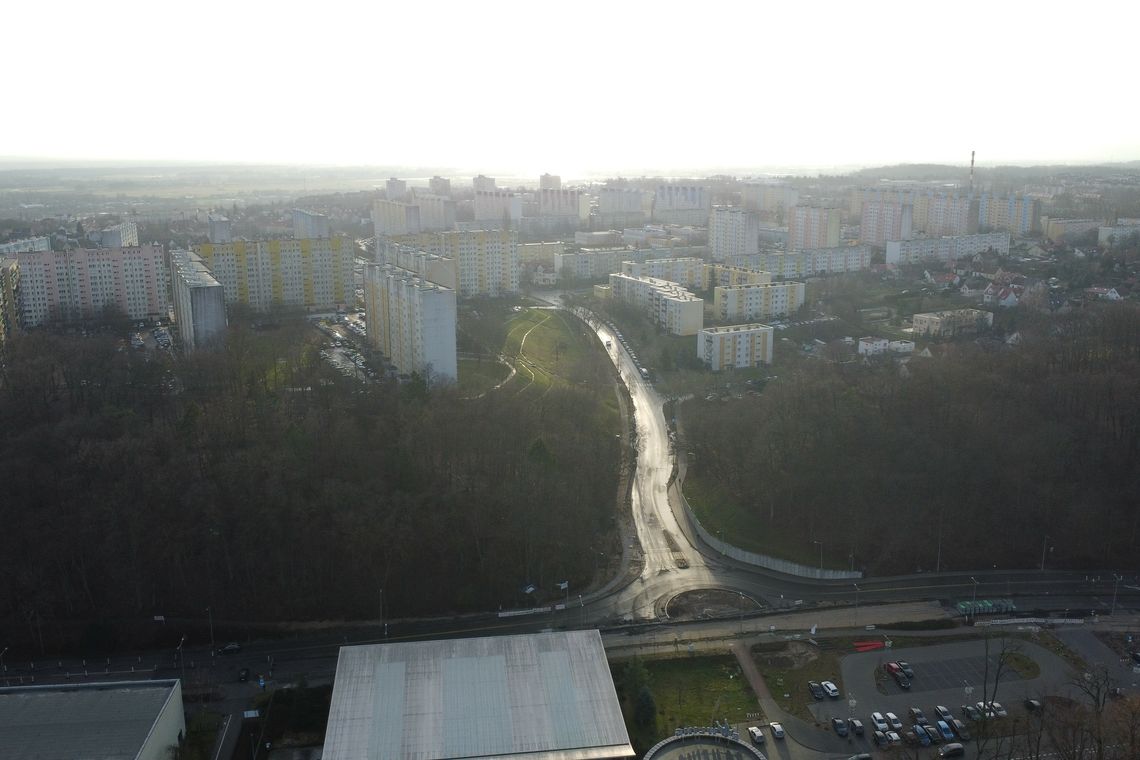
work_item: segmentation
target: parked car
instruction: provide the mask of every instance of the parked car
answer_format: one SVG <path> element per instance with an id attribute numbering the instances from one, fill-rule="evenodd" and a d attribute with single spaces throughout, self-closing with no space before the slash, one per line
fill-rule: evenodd
<path id="1" fill-rule="evenodd" d="M 926 747 L 931 745 L 931 741 L 923 726 L 919 725 L 915 725 L 911 734 L 915 737 L 915 742 L 921 746 Z"/>
<path id="2" fill-rule="evenodd" d="M 941 720 L 943 720 L 949 723 L 953 720 L 953 716 L 947 707 L 938 704 L 935 708 L 935 712 Z"/>
<path id="3" fill-rule="evenodd" d="M 968 720 L 975 721 L 982 719 L 982 714 L 978 708 L 972 705 L 961 705 L 961 714 Z"/>
<path id="4" fill-rule="evenodd" d="M 839 697 L 840 693 L 836 685 L 830 681 L 823 681 L 821 685 L 827 696 L 834 699 Z"/>
<path id="5" fill-rule="evenodd" d="M 848 727 L 845 721 L 839 718 L 832 718 L 831 723 L 836 734 L 840 737 L 847 737 L 849 733 Z"/>
<path id="6" fill-rule="evenodd" d="M 889 728 L 885 718 L 881 712 L 873 712 L 871 715 L 871 722 L 875 731 L 879 732 L 885 731 Z"/>
<path id="7" fill-rule="evenodd" d="M 993 718 L 997 716 L 991 705 L 987 705 L 984 701 L 978 701 L 975 705 L 978 712 L 983 716 L 987 718 Z"/>
<path id="8" fill-rule="evenodd" d="M 971 739 L 971 735 L 967 727 L 961 720 L 953 719 L 950 724 L 959 739 L 964 741 L 968 741 Z"/>
<path id="9" fill-rule="evenodd" d="M 912 722 L 919 725 L 924 725 L 928 723 L 928 721 L 922 709 L 913 706 L 909 711 L 909 715 Z"/>
<path id="10" fill-rule="evenodd" d="M 784 739 L 785 735 L 785 732 L 781 724 L 777 722 L 771 722 L 769 725 L 770 730 L 774 738 L 779 739 Z"/>
<path id="11" fill-rule="evenodd" d="M 886 734 L 887 740 L 889 745 L 894 746 L 899 746 L 902 742 L 902 738 L 897 732 L 893 731 L 888 731 Z"/>
<path id="12" fill-rule="evenodd" d="M 895 674 L 895 680 L 899 687 L 905 690 L 909 690 L 911 686 L 910 680 L 903 674 L 900 672 Z"/>
<path id="13" fill-rule="evenodd" d="M 825 697 L 824 691 L 820 683 L 813 681 L 809 681 L 807 689 L 808 688 L 810 694 L 814 699 L 821 700 Z"/>
<path id="14" fill-rule="evenodd" d="M 853 718 L 847 720 L 849 728 L 854 735 L 859 736 L 864 736 L 864 725 L 860 720 Z"/>
<path id="15" fill-rule="evenodd" d="M 763 744 L 765 741 L 765 736 L 759 727 L 752 726 L 747 729 L 753 743 L 757 745 Z"/>
<path id="16" fill-rule="evenodd" d="M 1008 714 L 1004 707 L 998 702 L 994 701 L 989 703 L 991 708 L 996 716 L 1000 718 L 1007 717 Z"/>
<path id="17" fill-rule="evenodd" d="M 965 749 L 963 744 L 955 742 L 954 743 L 950 743 L 940 748 L 939 753 L 940 757 L 944 758 L 951 757 L 962 757 L 965 753 Z"/>
<path id="18" fill-rule="evenodd" d="M 887 747 L 888 741 L 885 732 L 876 729 L 873 734 L 873 739 L 876 746 L 883 748 Z"/>
<path id="19" fill-rule="evenodd" d="M 927 734 L 933 745 L 934 744 L 940 744 L 943 742 L 943 738 L 939 730 L 933 726 L 928 724 L 922 727 Z"/>
<path id="20" fill-rule="evenodd" d="M 943 740 L 948 742 L 953 741 L 955 737 L 948 723 L 942 720 L 939 720 L 935 723 L 942 736 Z"/>
<path id="21" fill-rule="evenodd" d="M 914 672 L 908 662 L 904 661 L 898 661 L 897 663 L 899 667 L 903 674 L 907 676 L 907 678 L 912 679 L 914 678 Z"/>
<path id="22" fill-rule="evenodd" d="M 893 675 L 897 675 L 903 671 L 897 662 L 892 661 L 887 663 L 886 663 L 885 667 L 887 671 Z"/>
<path id="23" fill-rule="evenodd" d="M 1024 703 L 1026 709 L 1030 712 L 1036 712 L 1042 710 L 1042 704 L 1039 700 L 1033 699 L 1026 699 Z"/>
<path id="24" fill-rule="evenodd" d="M 221 655 L 228 655 L 235 654 L 241 651 L 241 645 L 237 642 L 229 642 L 217 650 L 217 653 Z"/>
<path id="25" fill-rule="evenodd" d="M 899 718 L 892 712 L 887 712 L 885 716 L 891 730 L 897 730 L 895 731 L 902 729 L 902 724 Z"/>

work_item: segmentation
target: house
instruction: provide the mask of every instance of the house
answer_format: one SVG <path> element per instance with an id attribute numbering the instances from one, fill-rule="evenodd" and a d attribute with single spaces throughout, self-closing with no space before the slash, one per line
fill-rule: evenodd
<path id="1" fill-rule="evenodd" d="M 937 290 L 947 290 L 959 284 L 959 276 L 953 272 L 944 272 L 932 273 L 927 270 L 924 274 L 924 279 L 928 282 L 934 285 Z"/>
<path id="2" fill-rule="evenodd" d="M 1112 301 L 1118 301 L 1123 299 L 1115 288 L 1097 287 L 1091 287 L 1084 290 L 1085 296 L 1090 299 Z"/>
<path id="3" fill-rule="evenodd" d="M 997 282 L 992 282 L 983 292 L 983 304 L 987 306 L 994 306 L 1004 308 L 1011 308 L 1017 306 L 1019 302 L 1019 294 L 1021 290 L 1020 286 L 1014 285 L 1004 285 Z"/>
<path id="4" fill-rule="evenodd" d="M 971 277 L 962 281 L 958 292 L 963 296 L 969 298 L 976 298 L 981 297 L 989 283 L 988 281 L 980 277 Z"/>
<path id="5" fill-rule="evenodd" d="M 909 354 L 913 353 L 915 349 L 915 345 L 913 341 L 905 340 L 893 340 L 889 342 L 888 347 L 889 351 L 893 353 L 904 354 Z"/>
<path id="6" fill-rule="evenodd" d="M 859 339 L 857 349 L 858 354 L 864 356 L 875 356 L 885 354 L 889 347 L 889 340 L 882 338 L 868 336 Z"/>

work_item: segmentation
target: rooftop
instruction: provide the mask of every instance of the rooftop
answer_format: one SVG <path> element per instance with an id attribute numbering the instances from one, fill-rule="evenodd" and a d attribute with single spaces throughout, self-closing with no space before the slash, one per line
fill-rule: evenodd
<path id="1" fill-rule="evenodd" d="M 749 324 L 745 324 L 714 327 L 706 327 L 701 332 L 712 334 L 721 334 L 750 331 L 755 330 L 774 330 L 771 326 L 760 323 L 753 323 Z"/>

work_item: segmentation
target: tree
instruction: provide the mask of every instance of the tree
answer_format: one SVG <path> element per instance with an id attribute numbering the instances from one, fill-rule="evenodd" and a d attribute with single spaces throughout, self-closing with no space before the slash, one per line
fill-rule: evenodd
<path id="1" fill-rule="evenodd" d="M 644 685 L 638 692 L 634 710 L 634 722 L 639 726 L 645 728 L 650 728 L 656 725 L 657 708 L 654 697 L 648 685 Z"/>

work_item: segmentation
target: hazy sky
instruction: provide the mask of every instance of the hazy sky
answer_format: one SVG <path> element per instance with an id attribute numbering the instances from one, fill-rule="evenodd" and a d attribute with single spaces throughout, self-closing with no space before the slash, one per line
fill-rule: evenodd
<path id="1" fill-rule="evenodd" d="M 130 0 L 39 2 L 16 0 L 5 7 L 5 95 L 0 116 L 0 156 L 154 160 L 160 159 L 438 166 L 580 176 L 589 170 L 793 166 L 966 160 L 977 149 L 979 163 L 1140 159 L 1140 69 L 1130 37 L 1140 25 L 1140 4 L 1133 2 L 788 2 L 468 1 L 454 4 L 437 0 L 293 3 L 240 0 L 161 3 Z"/>

